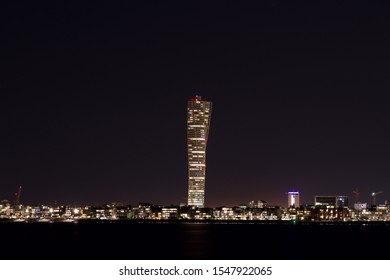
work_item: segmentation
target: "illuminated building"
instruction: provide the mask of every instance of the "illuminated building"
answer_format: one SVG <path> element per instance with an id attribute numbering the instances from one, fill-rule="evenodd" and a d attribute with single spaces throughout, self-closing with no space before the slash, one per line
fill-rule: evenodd
<path id="1" fill-rule="evenodd" d="M 163 219 L 173 219 L 177 217 L 178 215 L 178 208 L 176 207 L 163 207 L 161 211 L 162 220 Z"/>
<path id="2" fill-rule="evenodd" d="M 315 196 L 315 202 L 314 204 L 316 207 L 321 206 L 335 206 L 336 204 L 336 196 Z"/>
<path id="3" fill-rule="evenodd" d="M 355 203 L 354 205 L 354 209 L 357 211 L 361 211 L 368 208 L 367 203 L 362 203 L 358 202 L 360 203 Z"/>
<path id="4" fill-rule="evenodd" d="M 344 207 L 348 206 L 348 196 L 315 196 L 315 206 L 329 206 Z"/>
<path id="5" fill-rule="evenodd" d="M 289 193 L 288 191 L 288 208 L 296 208 L 300 206 L 299 201 L 299 192 L 294 191 L 290 191 Z"/>
<path id="6" fill-rule="evenodd" d="M 345 207 L 327 206 L 325 207 L 318 207 L 314 208 L 312 214 L 311 212 L 311 217 L 313 221 L 322 221 L 326 220 L 341 221 L 348 221 L 350 220 L 350 216 L 349 209 Z"/>
<path id="7" fill-rule="evenodd" d="M 348 196 L 337 196 L 336 199 L 336 206 L 339 207 L 347 207 L 348 205 Z"/>
<path id="8" fill-rule="evenodd" d="M 207 101 L 202 101 L 200 96 L 195 96 L 188 101 L 187 116 L 187 137 L 188 159 L 188 206 L 204 207 L 205 193 L 206 159 L 206 149 L 211 117 L 212 103 Z"/>
<path id="9" fill-rule="evenodd" d="M 267 202 L 263 200 L 259 200 L 257 201 L 251 201 L 248 203 L 248 207 L 253 208 L 263 208 L 267 206 Z"/>

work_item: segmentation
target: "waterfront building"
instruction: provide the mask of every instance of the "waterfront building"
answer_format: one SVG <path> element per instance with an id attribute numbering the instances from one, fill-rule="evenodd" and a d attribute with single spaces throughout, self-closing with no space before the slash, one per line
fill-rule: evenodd
<path id="1" fill-rule="evenodd" d="M 357 202 L 359 203 L 355 203 L 354 205 L 354 209 L 357 211 L 361 211 L 368 208 L 368 207 L 367 203 Z"/>
<path id="2" fill-rule="evenodd" d="M 161 211 L 162 214 L 161 215 L 162 219 L 176 219 L 178 216 L 178 207 L 174 206 L 169 206 L 171 207 L 163 207 Z"/>
<path id="3" fill-rule="evenodd" d="M 258 200 L 256 201 L 251 201 L 248 203 L 248 207 L 251 208 L 263 208 L 267 206 L 267 202 L 263 200 Z"/>
<path id="4" fill-rule="evenodd" d="M 187 114 L 187 137 L 188 159 L 188 206 L 204 207 L 205 203 L 205 190 L 206 168 L 206 150 L 210 124 L 211 119 L 212 103 L 208 101 L 202 101 L 202 97 L 197 95 L 188 101 Z"/>
<path id="5" fill-rule="evenodd" d="M 347 207 L 348 205 L 348 196 L 317 196 L 319 195 L 315 196 L 315 206 L 318 207 L 334 206 L 337 207 Z"/>
<path id="6" fill-rule="evenodd" d="M 234 211 L 232 207 L 218 207 L 213 210 L 213 216 L 215 219 L 226 220 L 234 220 Z"/>
<path id="7" fill-rule="evenodd" d="M 339 207 L 348 207 L 348 196 L 336 196 L 336 206 Z"/>
<path id="8" fill-rule="evenodd" d="M 350 216 L 350 212 L 348 208 L 346 207 L 326 206 L 328 207 L 317 207 L 312 211 L 311 216 L 311 220 L 314 221 L 349 221 L 351 217 Z"/>
<path id="9" fill-rule="evenodd" d="M 317 196 L 319 195 L 315 196 L 315 201 L 314 203 L 315 207 L 330 206 L 335 206 L 336 204 L 336 196 Z"/>

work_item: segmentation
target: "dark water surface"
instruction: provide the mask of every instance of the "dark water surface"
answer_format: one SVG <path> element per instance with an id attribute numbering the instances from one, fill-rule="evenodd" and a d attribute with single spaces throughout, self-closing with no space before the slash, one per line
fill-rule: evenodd
<path id="1" fill-rule="evenodd" d="M 253 224 L 249 223 L 237 224 L 179 223 L 134 223 L 130 222 L 110 223 L 19 223 L 1 222 L 0 227 L 0 237 L 3 245 L 10 249 L 4 250 L 0 259 L 131 259 L 265 259 L 389 259 L 390 245 L 390 224 L 327 225 L 311 224 L 296 225 L 290 224 Z"/>

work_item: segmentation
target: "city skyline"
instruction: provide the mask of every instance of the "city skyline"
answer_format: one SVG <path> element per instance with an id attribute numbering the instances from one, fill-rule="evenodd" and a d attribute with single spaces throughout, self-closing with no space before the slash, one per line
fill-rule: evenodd
<path id="1" fill-rule="evenodd" d="M 297 2 L 267 0 L 256 3 L 242 3 L 227 1 L 204 3 L 193 1 L 165 3 L 156 1 L 148 3 L 76 4 L 58 2 L 35 4 L 6 3 L 1 10 L 2 39 L 0 43 L 2 62 L 0 116 L 0 199 L 13 200 L 19 185 L 23 186 L 20 203 L 95 205 L 118 201 L 134 204 L 143 201 L 164 205 L 186 203 L 188 196 L 188 158 L 186 136 L 186 102 L 196 92 L 217 104 L 213 110 L 212 133 L 208 145 L 206 206 L 233 205 L 254 200 L 264 200 L 273 205 L 286 205 L 285 193 L 291 190 L 300 191 L 300 203 L 312 203 L 314 195 L 344 195 L 353 198 L 355 189 L 359 189 L 361 201 L 372 202 L 372 193 L 382 193 L 375 198 L 378 204 L 390 199 L 390 125 L 389 35 L 390 20 L 386 12 L 390 7 L 386 2 L 367 3 Z"/>

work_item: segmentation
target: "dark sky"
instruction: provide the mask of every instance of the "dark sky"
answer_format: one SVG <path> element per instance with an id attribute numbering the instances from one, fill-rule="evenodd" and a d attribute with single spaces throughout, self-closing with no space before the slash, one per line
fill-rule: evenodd
<path id="1" fill-rule="evenodd" d="M 188 98 L 196 93 L 214 103 L 207 157 L 206 206 L 235 205 L 261 199 L 273 204 L 287 205 L 287 190 L 301 191 L 301 202 L 313 203 L 314 195 L 348 195 L 353 202 L 353 189 L 359 188 L 362 201 L 372 202 L 371 191 L 384 191 L 376 200 L 381 203 L 390 198 L 390 31 L 389 3 L 376 1 L 233 1 L 100 1 L 80 2 L 59 1 L 33 2 L 1 1 L 0 6 L 0 67 L 1 71 L 0 96 L 0 199 L 11 199 L 19 184 L 24 186 L 21 203 L 35 203 L 80 205 L 118 202 L 130 203 L 147 202 L 166 205 L 187 201 L 186 107 Z"/>

